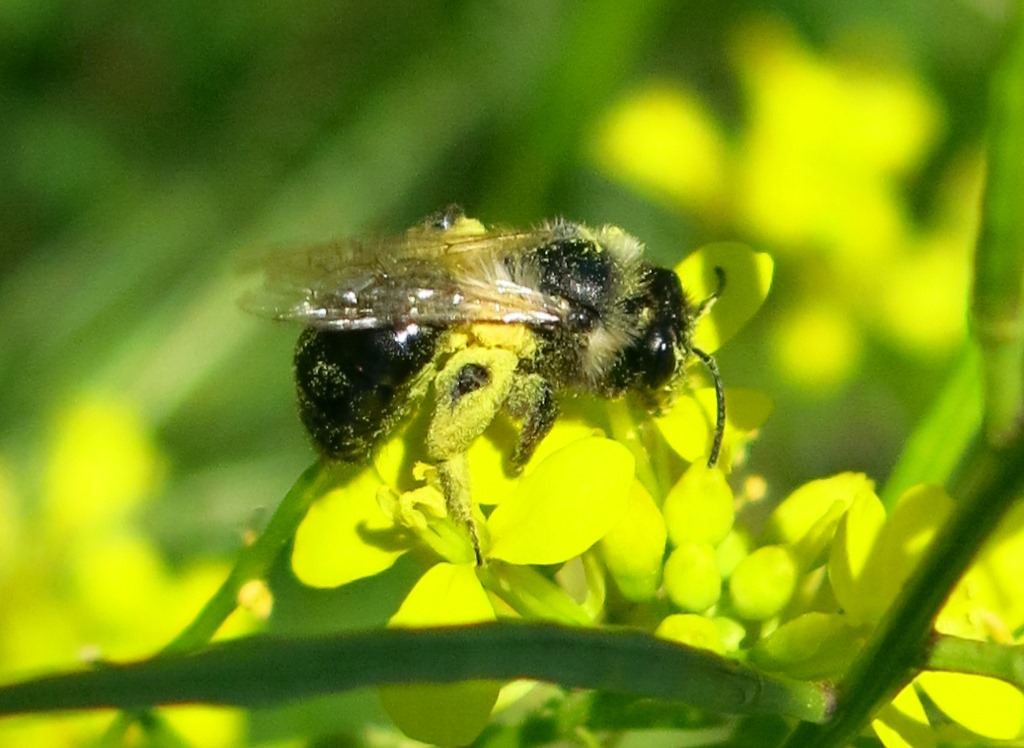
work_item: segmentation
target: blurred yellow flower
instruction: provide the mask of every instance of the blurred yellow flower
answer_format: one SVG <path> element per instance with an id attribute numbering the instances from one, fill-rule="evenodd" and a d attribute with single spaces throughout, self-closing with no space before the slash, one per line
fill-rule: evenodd
<path id="1" fill-rule="evenodd" d="M 107 397 L 84 397 L 60 414 L 55 430 L 56 438 L 48 456 L 43 499 L 47 526 L 62 532 L 78 532 L 92 525 L 100 525 L 122 516 L 158 489 L 163 470 L 159 453 L 138 413 L 125 403 Z"/>
<path id="2" fill-rule="evenodd" d="M 873 54 L 878 48 L 857 39 L 842 49 L 859 49 L 859 56 L 812 49 L 784 21 L 767 19 L 741 24 L 731 37 L 731 59 L 745 95 L 745 124 L 729 137 L 708 106 L 682 86 L 657 81 L 623 97 L 599 124 L 590 153 L 597 165 L 611 177 L 700 218 L 706 226 L 731 226 L 726 236 L 740 234 L 768 244 L 780 254 L 816 258 L 804 282 L 804 299 L 779 325 L 776 366 L 794 386 L 820 391 L 838 388 L 857 372 L 867 329 L 917 356 L 945 355 L 961 343 L 965 330 L 968 272 L 980 192 L 979 168 L 956 164 L 935 193 L 942 208 L 921 218 L 908 199 L 909 182 L 923 167 L 943 132 L 944 116 L 941 105 L 913 69 L 895 55 Z"/>
<path id="3" fill-rule="evenodd" d="M 16 504 L 17 497 L 13 477 L 10 473 L 4 461 L 0 459 L 0 589 L 4 585 L 14 567 L 15 562 L 20 552 L 21 526 L 20 507 Z"/>
<path id="4" fill-rule="evenodd" d="M 825 299 L 809 299 L 802 306 L 789 310 L 779 324 L 773 328 L 774 343 L 771 347 L 777 368 L 795 385 L 810 391 L 829 391 L 847 380 L 859 364 L 862 346 L 862 338 L 849 315 Z"/>
<path id="5" fill-rule="evenodd" d="M 147 425 L 130 405 L 112 398 L 86 395 L 57 417 L 53 443 L 41 459 L 43 473 L 41 513 L 18 512 L 18 506 L 29 507 L 36 498 L 0 472 L 0 533 L 35 540 L 10 557 L 1 549 L 0 594 L 6 603 L 0 610 L 0 661 L 5 679 L 44 669 L 62 669 L 86 660 L 142 657 L 158 650 L 189 622 L 222 581 L 228 569 L 225 564 L 204 564 L 174 572 L 136 524 L 138 508 L 158 490 L 164 462 Z M 0 723 L 0 745 L 70 745 L 94 740 L 111 720 L 109 713 L 61 718 L 26 718 Z M 215 747 L 237 745 L 244 726 L 244 714 L 238 710 L 188 707 L 166 711 L 167 721 L 190 745 Z M 253 629 L 255 618 L 243 613 L 233 616 L 223 630 L 236 634 Z"/>
<path id="6" fill-rule="evenodd" d="M 899 193 L 900 180 L 919 167 L 937 136 L 941 121 L 934 98 L 928 95 L 909 70 L 891 64 L 877 65 L 871 60 L 829 61 L 805 48 L 790 28 L 773 20 L 748 24 L 737 31 L 732 46 L 734 63 L 747 92 L 749 124 L 738 163 L 738 219 L 750 229 L 784 248 L 797 251 L 821 245 L 865 265 L 901 247 L 905 236 L 906 210 Z"/>
<path id="7" fill-rule="evenodd" d="M 728 174 L 726 145 L 711 115 L 697 98 L 670 84 L 652 84 L 626 97 L 609 112 L 600 125 L 591 147 L 594 158 L 620 179 L 641 191 L 671 204 L 703 213 L 717 214 L 722 211 Z"/>

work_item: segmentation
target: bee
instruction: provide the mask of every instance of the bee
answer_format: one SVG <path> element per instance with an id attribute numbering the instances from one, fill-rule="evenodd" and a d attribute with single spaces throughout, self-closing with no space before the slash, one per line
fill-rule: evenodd
<path id="1" fill-rule="evenodd" d="M 715 465 L 721 446 L 725 413 L 724 391 L 715 359 L 692 344 L 694 326 L 723 290 L 725 274 L 718 268 L 719 290 L 697 305 L 687 298 L 677 274 L 645 260 L 642 242 L 615 226 L 595 228 L 559 219 L 525 230 L 488 229 L 453 204 L 395 238 L 325 244 L 270 256 L 261 261 L 264 286 L 243 300 L 243 306 L 265 317 L 304 325 L 295 350 L 294 365 L 300 417 L 320 453 L 329 460 L 364 462 L 431 389 L 434 403 L 427 430 L 425 452 L 435 465 L 450 515 L 468 530 L 478 564 L 483 558 L 473 518 L 465 451 L 501 411 L 522 424 L 510 458 L 513 470 L 521 470 L 558 417 L 558 394 L 587 393 L 610 399 L 632 394 L 652 413 L 665 410 L 693 358 L 701 360 L 713 378 L 717 403 L 716 425 L 707 464 Z"/>

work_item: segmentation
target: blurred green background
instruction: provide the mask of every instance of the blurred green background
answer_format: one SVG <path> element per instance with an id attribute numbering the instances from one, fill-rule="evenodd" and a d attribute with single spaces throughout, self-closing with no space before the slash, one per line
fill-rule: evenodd
<path id="1" fill-rule="evenodd" d="M 298 330 L 247 317 L 237 307 L 239 254 L 366 232 L 398 231 L 452 201 L 487 223 L 527 225 L 552 216 L 619 225 L 646 241 L 650 254 L 670 265 L 708 241 L 738 240 L 775 256 L 775 288 L 758 317 L 716 354 L 727 386 L 761 389 L 775 399 L 776 411 L 749 454 L 748 472 L 765 476 L 770 501 L 809 478 L 859 469 L 884 482 L 903 444 L 965 351 L 969 270 L 981 188 L 987 76 L 1007 2 L 729 2 L 449 2 L 133 3 L 0 0 L 0 600 L 0 672 L 4 678 L 73 663 L 84 655 L 142 656 L 168 640 L 219 582 L 243 536 L 260 522 L 313 456 L 294 412 L 289 356 Z M 0 730 L 58 745 L 95 736 L 108 719 L 0 722 Z M 209 729 L 181 728 L 201 745 L 233 744 L 244 732 L 240 717 L 216 714 Z M 250 739 L 318 734 L 316 722 L 254 727 Z"/>

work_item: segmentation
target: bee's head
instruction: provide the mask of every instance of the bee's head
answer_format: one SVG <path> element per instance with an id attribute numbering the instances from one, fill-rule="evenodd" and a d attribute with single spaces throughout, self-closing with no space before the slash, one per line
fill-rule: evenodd
<path id="1" fill-rule="evenodd" d="M 716 397 L 716 416 L 708 460 L 708 467 L 715 465 L 722 445 L 725 425 L 725 392 L 714 358 L 692 344 L 694 324 L 710 307 L 721 294 L 725 281 L 724 271 L 714 268 L 719 281 L 718 290 L 694 308 L 687 299 L 678 276 L 671 270 L 652 267 L 647 269 L 643 293 L 636 299 L 634 308 L 640 322 L 638 334 L 622 352 L 612 372 L 612 384 L 620 388 L 616 395 L 630 389 L 639 395 L 651 411 L 660 412 L 668 406 L 692 356 L 699 358 L 705 365 L 713 381 Z"/>
<path id="2" fill-rule="evenodd" d="M 676 272 L 665 268 L 652 268 L 646 299 L 649 304 L 647 322 L 634 346 L 643 364 L 637 384 L 641 394 L 653 409 L 661 409 L 669 403 L 676 384 L 682 376 L 691 352 L 693 313 Z"/>
<path id="3" fill-rule="evenodd" d="M 618 394 L 630 390 L 636 393 L 652 411 L 662 410 L 669 404 L 675 385 L 682 376 L 691 352 L 693 312 L 677 275 L 670 269 L 649 267 L 645 272 L 644 292 L 633 300 L 631 312 L 641 322 L 634 338 L 622 351 L 611 372 L 610 386 L 613 393 Z"/>

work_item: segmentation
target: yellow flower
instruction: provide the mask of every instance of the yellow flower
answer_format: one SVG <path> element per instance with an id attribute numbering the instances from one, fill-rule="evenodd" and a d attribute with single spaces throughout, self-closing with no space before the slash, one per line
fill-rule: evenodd
<path id="1" fill-rule="evenodd" d="M 184 626 L 218 586 L 227 570 L 223 564 L 194 566 L 174 572 L 137 525 L 137 510 L 158 490 L 164 462 L 143 419 L 127 404 L 111 397 L 85 396 L 58 416 L 53 443 L 40 461 L 45 476 L 39 501 L 12 476 L 0 474 L 0 535 L 32 540 L 7 557 L 8 548 L 0 539 L 0 596 L 7 602 L 0 610 L 0 661 L 5 679 L 48 668 L 63 669 L 87 659 L 140 657 L 156 651 Z M 110 722 L 110 714 L 96 713 L 62 718 L 21 718 L 0 723 L 0 745 L 70 745 L 96 739 Z M 161 711 L 168 724 L 192 745 L 211 748 L 238 744 L 245 715 L 239 710 L 191 707 Z M 253 621 L 240 614 L 225 628 L 235 633 L 253 628 Z M 34 514 L 19 509 L 37 502 L 43 510 Z"/>

